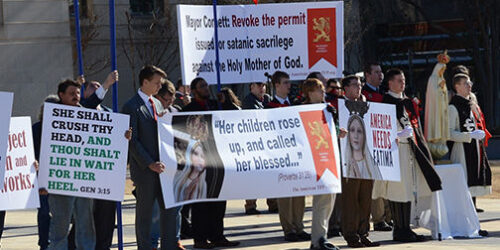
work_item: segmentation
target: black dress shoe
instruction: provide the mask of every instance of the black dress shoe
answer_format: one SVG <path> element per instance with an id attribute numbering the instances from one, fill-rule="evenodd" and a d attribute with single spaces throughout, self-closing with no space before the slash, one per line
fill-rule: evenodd
<path id="1" fill-rule="evenodd" d="M 392 231 L 392 227 L 389 225 L 384 221 L 377 223 L 373 225 L 373 230 L 376 231 Z"/>
<path id="2" fill-rule="evenodd" d="M 407 230 L 403 231 L 399 232 L 401 233 L 393 234 L 393 239 L 394 241 L 405 242 L 422 242 L 427 240 L 425 236 L 416 234 L 416 233 L 411 230 Z"/>
<path id="3" fill-rule="evenodd" d="M 307 233 L 304 231 L 301 232 L 296 234 L 297 238 L 301 241 L 310 241 L 311 239 L 311 235 Z"/>
<path id="4" fill-rule="evenodd" d="M 415 236 L 417 240 L 417 242 L 421 242 L 426 241 L 429 239 L 426 236 L 417 234 L 413 231 L 411 231 L 411 234 Z"/>
<path id="5" fill-rule="evenodd" d="M 293 233 L 289 233 L 284 236 L 285 241 L 291 242 L 295 242 L 299 241 L 299 239 L 297 235 L 298 234 Z"/>
<path id="6" fill-rule="evenodd" d="M 478 232 L 479 235 L 485 237 L 489 235 L 488 231 L 486 230 L 481 230 L 481 228 Z"/>
<path id="7" fill-rule="evenodd" d="M 353 248 L 361 248 L 365 247 L 365 245 L 359 241 L 354 241 L 350 242 L 347 242 L 348 247 Z"/>
<path id="8" fill-rule="evenodd" d="M 478 213 L 482 213 L 485 211 L 483 209 L 477 208 L 476 207 L 476 212 Z"/>
<path id="9" fill-rule="evenodd" d="M 245 214 L 248 215 L 254 215 L 261 214 L 261 212 L 254 208 L 250 209 L 249 209 L 245 211 Z"/>
<path id="10" fill-rule="evenodd" d="M 241 243 L 238 241 L 230 241 L 225 238 L 224 238 L 221 240 L 212 242 L 215 246 L 216 247 L 234 247 L 239 245 Z"/>
<path id="11" fill-rule="evenodd" d="M 413 231 L 409 230 L 400 229 L 398 230 L 394 230 L 393 233 L 393 240 L 399 242 L 416 242 L 418 241 L 415 234 L 414 236 L 411 232 Z"/>
<path id="12" fill-rule="evenodd" d="M 407 235 L 405 236 L 393 236 L 393 241 L 408 243 L 411 242 L 418 242 L 417 238 L 415 236 Z"/>
<path id="13" fill-rule="evenodd" d="M 194 245 L 192 246 L 196 249 L 211 249 L 215 248 L 215 244 L 207 242 L 208 241 L 195 241 Z"/>
<path id="14" fill-rule="evenodd" d="M 321 237 L 318 241 L 318 246 L 313 246 L 311 243 L 310 248 L 310 249 L 315 250 L 339 250 L 339 248 L 334 245 L 326 240 L 324 237 Z"/>
<path id="15" fill-rule="evenodd" d="M 380 243 L 378 242 L 372 242 L 369 238 L 365 237 L 360 237 L 360 242 L 366 247 L 376 247 L 380 246 Z"/>
<path id="16" fill-rule="evenodd" d="M 328 230 L 327 235 L 328 238 L 336 237 L 341 235 L 340 232 L 340 230 L 336 229 L 331 229 L 333 230 Z"/>

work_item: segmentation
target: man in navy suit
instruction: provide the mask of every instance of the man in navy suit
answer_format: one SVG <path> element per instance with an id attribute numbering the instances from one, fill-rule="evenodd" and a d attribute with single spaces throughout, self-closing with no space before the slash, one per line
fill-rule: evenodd
<path id="1" fill-rule="evenodd" d="M 136 200 L 137 198 L 135 226 L 138 249 L 152 250 L 151 237 L 152 212 L 154 203 L 157 200 L 160 205 L 160 221 L 161 249 L 182 249 L 178 244 L 176 236 L 176 228 L 178 217 L 177 208 L 165 209 L 160 182 L 159 174 L 163 172 L 166 166 L 160 161 L 159 156 L 157 125 L 158 114 L 162 113 L 163 109 L 160 101 L 153 97 L 160 89 L 162 83 L 166 77 L 166 73 L 158 67 L 148 65 L 143 67 L 139 75 L 140 88 L 137 93 L 122 107 L 122 113 L 130 115 L 130 125 L 132 129 L 132 137 L 129 144 L 129 158 L 131 178 L 136 187 Z"/>

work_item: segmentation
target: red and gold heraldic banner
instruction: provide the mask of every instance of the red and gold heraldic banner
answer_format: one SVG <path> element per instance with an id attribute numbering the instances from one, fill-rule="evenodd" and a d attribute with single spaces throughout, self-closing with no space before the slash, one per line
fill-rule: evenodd
<path id="1" fill-rule="evenodd" d="M 336 67 L 338 67 L 337 56 L 336 24 L 336 8 L 320 8 L 316 9 L 307 9 L 308 56 L 309 60 L 309 68 L 311 68 L 322 58 Z"/>
<path id="2" fill-rule="evenodd" d="M 306 132 L 314 162 L 316 173 L 316 180 L 320 179 L 326 169 L 329 169 L 338 180 L 339 176 L 337 171 L 336 162 L 334 151 L 334 145 L 332 145 L 332 136 L 324 115 L 323 110 L 317 110 L 315 111 L 311 111 L 299 112 L 303 126 Z"/>

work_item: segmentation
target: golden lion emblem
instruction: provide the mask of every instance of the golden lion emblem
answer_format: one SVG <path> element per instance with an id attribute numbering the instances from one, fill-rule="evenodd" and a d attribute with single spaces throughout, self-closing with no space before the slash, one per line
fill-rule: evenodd
<path id="1" fill-rule="evenodd" d="M 315 35 L 317 35 L 316 36 L 313 41 L 313 42 L 317 42 L 321 40 L 322 38 L 325 42 L 329 42 L 331 41 L 330 34 L 331 29 L 330 26 L 330 17 L 321 17 L 319 18 L 313 18 L 313 24 L 314 22 L 313 30 L 318 31 Z"/>
<path id="2" fill-rule="evenodd" d="M 323 147 L 327 149 L 329 148 L 329 144 L 328 143 L 323 136 L 325 133 L 321 124 L 316 121 L 312 122 L 314 123 L 308 122 L 308 123 L 309 128 L 311 129 L 311 133 L 312 135 L 317 137 L 316 146 L 315 144 L 315 149 L 319 149 L 322 147 Z"/>

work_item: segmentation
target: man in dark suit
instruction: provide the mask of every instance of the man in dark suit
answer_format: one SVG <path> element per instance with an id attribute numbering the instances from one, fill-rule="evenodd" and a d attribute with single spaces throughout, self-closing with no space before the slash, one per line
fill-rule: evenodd
<path id="1" fill-rule="evenodd" d="M 252 82 L 254 83 L 250 83 L 250 94 L 247 95 L 243 100 L 242 108 L 245 109 L 263 109 L 271 99 L 269 95 L 267 94 L 266 93 L 267 84 L 263 82 Z"/>
<path id="2" fill-rule="evenodd" d="M 179 79 L 176 84 L 175 86 L 176 90 L 175 93 L 175 97 L 174 104 L 182 108 L 183 108 L 191 102 L 190 90 L 189 86 L 187 86 L 183 85 L 182 79 Z"/>
<path id="3" fill-rule="evenodd" d="M 367 62 L 363 69 L 366 82 L 362 88 L 362 94 L 366 97 L 367 101 L 374 102 L 382 102 L 383 96 L 386 92 L 386 88 L 382 84 L 384 77 L 380 64 L 377 62 Z M 391 220 L 391 213 L 389 207 L 389 201 L 385 199 L 381 198 L 376 199 L 372 200 L 371 208 L 371 212 L 373 224 L 374 231 L 392 231 Z"/>
<path id="4" fill-rule="evenodd" d="M 94 221 L 96 233 L 96 243 L 95 250 L 109 250 L 112 244 L 113 235 L 115 226 L 116 213 L 116 206 L 117 202 L 108 200 L 94 199 Z M 100 99 L 104 98 L 104 95 L 112 84 L 118 81 L 118 72 L 115 70 L 108 75 L 103 85 L 96 81 L 86 81 L 82 84 L 84 89 L 81 103 L 90 101 L 96 96 Z M 99 104 L 95 109 L 108 112 L 113 112 L 113 110 L 106 106 Z"/>
<path id="5" fill-rule="evenodd" d="M 270 100 L 270 96 L 266 92 L 267 84 L 263 82 L 254 82 L 250 84 L 250 93 L 243 100 L 242 109 L 264 109 L 267 104 Z M 257 210 L 257 206 L 256 199 L 246 200 L 245 205 L 245 213 L 248 215 L 260 214 L 260 210 Z M 268 209 L 270 213 L 274 213 L 278 212 L 277 200 L 271 198 L 267 200 Z"/>
<path id="6" fill-rule="evenodd" d="M 159 90 L 166 75 L 164 71 L 154 66 L 147 65 L 143 67 L 139 75 L 140 88 L 137 94 L 132 97 L 122 108 L 122 113 L 130 115 L 130 125 L 132 129 L 132 137 L 129 144 L 129 158 L 131 178 L 136 187 L 136 196 L 137 200 L 135 226 L 138 249 L 152 250 L 151 238 L 152 211 L 155 200 L 159 201 L 160 207 L 161 249 L 179 249 L 178 242 L 176 238 L 176 227 L 178 218 L 177 208 L 165 209 L 160 182 L 159 174 L 163 172 L 166 166 L 159 159 L 159 154 L 157 124 L 158 113 L 163 111 L 160 101 L 153 97 Z"/>
<path id="7" fill-rule="evenodd" d="M 272 77 L 272 82 L 275 88 L 275 94 L 273 98 L 267 104 L 265 108 L 269 108 L 286 107 L 297 103 L 293 101 L 289 97 L 291 86 L 289 75 L 287 73 L 280 71 L 276 71 Z"/>
<path id="8" fill-rule="evenodd" d="M 387 90 L 382 84 L 384 77 L 380 64 L 376 62 L 370 62 L 365 65 L 363 70 L 366 82 L 362 88 L 362 94 L 366 97 L 368 101 L 375 102 L 382 102 L 383 96 Z"/>
<path id="9" fill-rule="evenodd" d="M 309 241 L 312 237 L 304 231 L 303 219 L 305 207 L 305 196 L 300 196 L 298 197 L 292 197 L 278 198 L 277 200 L 280 220 L 284 233 L 284 239 L 291 242 L 302 241 Z M 276 71 L 272 77 L 272 82 L 275 87 L 275 95 L 265 108 L 273 108 L 286 107 L 292 104 L 288 96 L 291 87 L 290 78 L 287 73 L 280 71 Z"/>
<path id="10" fill-rule="evenodd" d="M 218 201 L 216 202 L 201 202 L 193 204 L 191 210 L 193 235 L 194 243 L 194 248 L 205 249 L 211 249 L 217 247 L 234 247 L 240 244 L 236 241 L 230 241 L 225 238 L 223 234 L 223 220 L 226 208 L 226 201 Z M 190 104 L 184 107 L 182 111 L 199 111 L 218 110 L 218 105 L 216 101 L 210 99 L 210 93 L 207 82 L 202 78 L 197 77 L 191 81 L 191 91 L 194 97 Z M 206 176 L 208 193 L 206 198 L 214 198 L 218 197 L 218 191 L 210 192 L 210 190 L 219 190 L 223 180 L 222 178 L 217 178 L 219 174 L 215 168 L 208 168 Z"/>

